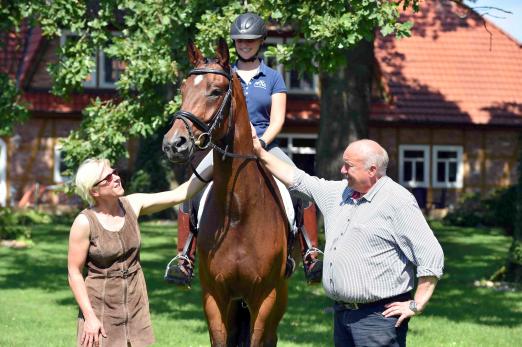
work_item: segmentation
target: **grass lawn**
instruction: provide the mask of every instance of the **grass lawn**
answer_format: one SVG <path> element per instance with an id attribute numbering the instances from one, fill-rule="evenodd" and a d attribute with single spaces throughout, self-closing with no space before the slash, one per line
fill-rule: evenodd
<path id="1" fill-rule="evenodd" d="M 410 322 L 408 341 L 410 346 L 522 346 L 522 292 L 502 292 L 491 289 L 473 287 L 473 282 L 478 279 L 486 278 L 502 263 L 511 240 L 494 230 L 448 227 L 435 223 L 433 227 L 445 250 L 446 262 L 445 273 L 426 312 Z M 0 248 L 0 346 L 18 346 L 22 347 L 41 346 L 74 346 L 75 339 L 77 307 L 67 284 L 66 255 L 69 225 L 57 225 L 34 226 L 33 232 L 35 245 L 31 249 L 19 250 Z M 153 323 L 158 346 L 209 346 L 209 341 L 203 314 L 200 304 L 200 288 L 197 281 L 190 291 L 171 286 L 163 282 L 164 267 L 175 251 L 175 226 L 150 222 L 142 224 L 143 241 L 142 262 L 147 280 Z M 291 278 L 290 287 L 289 307 L 279 329 L 279 346 L 332 346 L 332 315 L 329 302 L 320 286 L 311 287 L 304 284 L 302 270 Z"/>

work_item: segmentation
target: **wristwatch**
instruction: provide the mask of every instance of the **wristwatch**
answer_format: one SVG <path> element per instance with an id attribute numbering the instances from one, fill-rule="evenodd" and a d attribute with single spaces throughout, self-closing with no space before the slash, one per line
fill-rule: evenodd
<path id="1" fill-rule="evenodd" d="M 265 141 L 261 138 L 259 138 L 259 142 L 260 142 L 262 148 L 265 149 L 267 148 L 267 145 Z"/>
<path id="2" fill-rule="evenodd" d="M 415 300 L 411 300 L 409 303 L 409 309 L 415 313 L 417 315 L 418 315 L 422 312 L 417 308 L 417 304 Z"/>

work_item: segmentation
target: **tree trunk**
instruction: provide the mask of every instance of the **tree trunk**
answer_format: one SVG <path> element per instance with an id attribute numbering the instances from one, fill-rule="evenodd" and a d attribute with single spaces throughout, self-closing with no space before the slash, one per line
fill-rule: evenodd
<path id="1" fill-rule="evenodd" d="M 357 44 L 347 51 L 345 55 L 347 64 L 333 73 L 320 73 L 321 89 L 320 104 L 321 106 L 319 140 L 316 157 L 316 171 L 320 177 L 328 179 L 340 179 L 340 168 L 342 164 L 342 154 L 347 145 L 351 142 L 368 136 L 368 121 L 370 108 L 371 85 L 374 69 L 374 61 L 373 42 L 362 40 Z"/>
<path id="2" fill-rule="evenodd" d="M 520 155 L 519 153 L 518 176 L 519 174 L 517 189 L 517 194 L 516 213 L 513 237 L 512 244 L 509 251 L 506 268 L 505 280 L 511 282 L 522 283 L 522 134 L 519 140 Z"/>

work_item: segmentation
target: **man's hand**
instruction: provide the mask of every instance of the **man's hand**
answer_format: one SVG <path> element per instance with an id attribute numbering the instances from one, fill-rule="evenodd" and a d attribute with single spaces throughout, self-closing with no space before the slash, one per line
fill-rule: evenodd
<path id="1" fill-rule="evenodd" d="M 395 316 L 399 316 L 395 326 L 399 327 L 404 320 L 415 315 L 415 313 L 409 307 L 409 300 L 404 302 L 396 302 L 390 303 L 385 305 L 386 309 L 382 314 L 386 318 Z"/>
<path id="2" fill-rule="evenodd" d="M 255 129 L 251 123 L 250 122 L 251 127 L 252 139 L 253 141 L 254 151 L 257 156 L 259 156 L 262 151 L 264 151 L 258 137 Z"/>

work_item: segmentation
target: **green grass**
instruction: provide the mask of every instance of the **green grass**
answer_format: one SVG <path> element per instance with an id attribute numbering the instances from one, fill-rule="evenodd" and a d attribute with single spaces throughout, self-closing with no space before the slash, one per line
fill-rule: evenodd
<path id="1" fill-rule="evenodd" d="M 425 314 L 411 320 L 408 340 L 409 346 L 517 346 L 522 342 L 522 292 L 501 292 L 490 289 L 473 287 L 473 281 L 488 277 L 502 262 L 511 241 L 496 230 L 445 227 L 434 223 L 434 229 L 444 248 L 446 259 L 445 274 L 436 291 Z M 67 284 L 66 260 L 68 225 L 35 226 L 33 232 L 35 245 L 31 249 L 19 250 L 0 248 L 0 346 L 74 346 L 75 340 L 77 307 Z M 143 223 L 142 228 L 143 237 L 142 264 L 146 275 L 153 323 L 158 346 L 209 346 L 209 341 L 200 301 L 201 291 L 197 281 L 190 291 L 171 286 L 163 282 L 164 267 L 175 251 L 175 226 L 155 223 Z M 279 346 L 332 346 L 332 315 L 329 302 L 320 286 L 311 287 L 304 284 L 302 270 L 292 277 L 290 284 L 289 307 L 279 329 Z"/>

